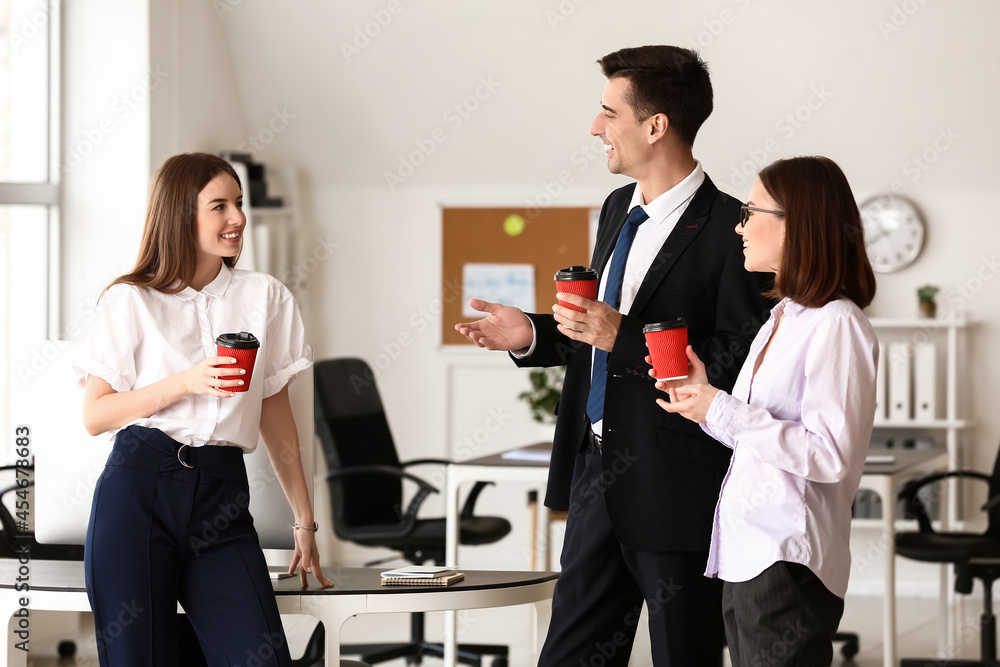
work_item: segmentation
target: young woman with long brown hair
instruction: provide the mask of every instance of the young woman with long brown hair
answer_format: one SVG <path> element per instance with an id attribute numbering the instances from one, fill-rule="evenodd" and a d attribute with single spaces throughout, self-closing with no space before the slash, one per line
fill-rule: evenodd
<path id="1" fill-rule="evenodd" d="M 84 422 L 90 434 L 113 433 L 115 445 L 96 487 L 85 549 L 86 583 L 94 614 L 101 667 L 176 665 L 176 608 L 179 601 L 190 619 L 209 665 L 290 665 L 290 658 L 267 568 L 248 508 L 249 491 L 243 455 L 256 447 L 260 434 L 294 514 L 294 551 L 290 573 L 300 567 L 303 586 L 310 571 L 323 586 L 332 586 L 320 569 L 314 521 L 288 396 L 288 383 L 312 364 L 295 298 L 280 282 L 268 275 L 235 269 L 246 225 L 240 180 L 228 162 L 212 155 L 192 153 L 170 157 L 154 176 L 139 255 L 133 271 L 113 281 L 101 296 L 78 369 L 84 388 Z M 215 337 L 230 332 L 251 332 L 261 343 L 248 387 L 239 368 L 222 368 L 236 359 L 216 354 Z"/>

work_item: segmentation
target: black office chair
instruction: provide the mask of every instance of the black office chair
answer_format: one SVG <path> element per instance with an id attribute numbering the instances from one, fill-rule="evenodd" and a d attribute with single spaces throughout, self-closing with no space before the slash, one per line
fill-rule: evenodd
<path id="1" fill-rule="evenodd" d="M 832 641 L 835 643 L 841 643 L 841 655 L 847 660 L 851 660 L 860 651 L 860 640 L 857 633 L 849 632 L 838 632 L 833 636 Z"/>
<path id="2" fill-rule="evenodd" d="M 324 667 L 325 663 L 325 629 L 323 623 L 319 622 L 308 641 L 301 657 L 297 659 L 292 659 L 292 667 Z M 341 659 L 340 663 L 340 667 L 372 667 L 367 663 L 345 659 Z"/>
<path id="3" fill-rule="evenodd" d="M 899 533 L 896 537 L 896 549 L 898 554 L 917 561 L 954 564 L 956 577 L 955 591 L 967 595 L 972 592 L 974 579 L 982 579 L 984 586 L 984 605 L 981 617 L 981 656 L 979 661 L 934 659 L 933 664 L 937 667 L 1000 667 L 996 657 L 996 621 L 992 608 L 992 584 L 1000 575 L 1000 453 L 990 476 L 975 471 L 961 470 L 935 473 L 910 481 L 900 490 L 899 497 L 906 504 L 906 517 L 917 519 L 919 531 Z M 935 531 L 925 505 L 926 492 L 920 493 L 928 485 L 950 478 L 983 480 L 988 483 L 989 499 L 981 509 L 988 512 L 988 524 L 985 533 L 950 532 L 940 533 Z M 924 667 L 928 662 L 927 658 L 901 660 L 900 667 Z"/>
<path id="4" fill-rule="evenodd" d="M 371 547 L 383 547 L 400 551 L 403 558 L 416 565 L 431 561 L 438 565 L 445 565 L 446 522 L 444 518 L 417 518 L 419 508 L 429 494 L 437 492 L 436 488 L 404 469 L 417 464 L 449 464 L 443 459 L 422 459 L 400 463 L 371 368 L 361 359 L 343 358 L 317 362 L 314 367 L 316 433 L 320 440 L 328 469 L 327 479 L 332 502 L 334 531 L 340 539 Z M 423 656 L 443 656 L 443 645 L 430 643 L 424 640 L 424 613 L 411 614 L 411 639 L 403 644 L 344 645 L 341 651 L 373 664 L 404 657 L 408 664 L 420 664 Z M 461 513 L 459 543 L 466 545 L 481 545 L 495 543 L 510 532 L 510 522 L 500 517 L 474 515 L 474 504 L 486 483 L 478 482 L 470 492 Z M 492 666 L 507 666 L 508 647 L 500 645 L 463 645 L 458 646 L 458 659 L 462 664 L 481 665 L 483 655 L 495 656 Z M 403 504 L 403 479 L 417 483 L 418 489 L 406 508 Z"/>

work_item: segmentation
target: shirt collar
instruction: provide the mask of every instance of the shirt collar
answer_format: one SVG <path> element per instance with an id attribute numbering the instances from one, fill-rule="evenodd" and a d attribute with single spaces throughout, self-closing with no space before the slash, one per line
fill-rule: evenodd
<path id="1" fill-rule="evenodd" d="M 232 269 L 223 263 L 219 272 L 215 278 L 207 285 L 199 292 L 210 296 L 219 298 L 224 295 L 232 279 Z M 197 297 L 199 291 L 194 289 L 190 285 L 174 295 L 183 300 L 192 300 Z"/>
<path id="2" fill-rule="evenodd" d="M 692 198 L 705 180 L 705 174 L 700 162 L 696 161 L 696 166 L 689 175 L 679 183 L 659 196 L 648 204 L 642 204 L 642 196 L 638 184 L 634 190 L 631 202 L 628 208 L 629 212 L 636 206 L 641 206 L 654 224 L 661 224 L 679 207 Z"/>
<path id="3" fill-rule="evenodd" d="M 798 303 L 792 300 L 788 297 L 783 297 L 772 309 L 771 313 L 775 318 L 783 312 L 783 313 L 793 317 L 806 309 L 804 305 Z"/>

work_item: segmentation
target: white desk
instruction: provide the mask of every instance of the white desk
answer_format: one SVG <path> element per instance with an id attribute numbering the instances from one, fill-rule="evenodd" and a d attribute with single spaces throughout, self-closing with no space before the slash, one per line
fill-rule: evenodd
<path id="1" fill-rule="evenodd" d="M 893 463 L 879 464 L 867 463 L 859 488 L 870 490 L 878 494 L 882 501 L 882 538 L 879 545 L 885 545 L 884 561 L 883 628 L 883 664 L 893 666 L 897 665 L 896 658 L 895 536 L 895 520 L 896 492 L 906 482 L 925 473 L 946 469 L 948 462 L 948 455 L 944 449 L 893 449 L 884 450 L 870 450 L 870 454 L 891 455 L 896 459 Z M 940 516 L 947 517 L 947 511 L 943 509 Z"/>
<path id="2" fill-rule="evenodd" d="M 280 614 L 311 614 L 326 626 L 326 665 L 339 665 L 341 628 L 349 617 L 365 613 L 393 613 L 483 608 L 535 603 L 551 598 L 557 574 L 544 572 L 466 571 L 466 580 L 444 588 L 388 587 L 380 585 L 380 570 L 373 568 L 341 568 L 333 577 L 338 586 L 324 590 L 316 585 L 302 590 L 297 577 L 273 582 Z M 74 611 L 91 611 L 85 590 L 83 562 L 33 561 L 29 563 L 30 573 L 30 610 Z M 13 582 L 19 567 L 16 561 L 0 560 L 0 618 L 11 620 L 19 608 L 19 598 L 27 594 L 13 590 Z M 25 667 L 28 654 L 13 647 L 16 641 L 8 624 L 6 650 L 0 650 L 0 666 Z"/>
<path id="3" fill-rule="evenodd" d="M 498 482 L 509 481 L 536 484 L 542 497 L 547 483 L 549 463 L 547 459 L 526 459 L 504 458 L 505 453 L 482 457 L 459 463 L 453 463 L 448 466 L 445 496 L 447 529 L 446 552 L 446 561 L 449 565 L 457 563 L 459 540 L 459 531 L 460 493 L 462 485 L 478 481 Z M 538 502 L 539 549 L 546 553 L 548 548 L 547 532 L 544 528 L 548 522 L 548 511 L 543 502 Z M 539 443 L 514 450 L 535 453 L 551 452 L 552 443 Z"/>
<path id="4" fill-rule="evenodd" d="M 447 534 L 446 545 L 446 563 L 450 565 L 458 563 L 460 495 L 461 486 L 470 482 L 481 481 L 501 482 L 506 481 L 536 483 L 543 497 L 547 480 L 549 463 L 545 460 L 504 459 L 501 453 L 448 465 L 445 494 Z M 456 653 L 458 640 L 457 635 L 457 620 L 454 610 L 445 613 L 445 667 L 453 667 L 457 665 Z M 548 544 L 548 511 L 543 502 L 537 502 L 538 519 L 537 523 L 539 535 L 538 539 L 539 549 L 547 556 L 542 562 L 547 562 Z M 539 443 L 529 447 L 519 448 L 534 451 L 551 451 L 551 443 Z"/>
<path id="5" fill-rule="evenodd" d="M 896 665 L 895 535 L 895 493 L 905 482 L 924 473 L 945 469 L 948 461 L 947 452 L 941 449 L 893 449 L 884 451 L 872 450 L 872 454 L 892 454 L 896 461 L 888 464 L 867 464 L 861 479 L 860 488 L 876 492 L 882 500 L 882 544 L 886 544 L 884 558 L 883 633 L 884 665 Z M 458 542 L 459 493 L 461 485 L 474 481 L 512 481 L 537 483 L 544 492 L 549 466 L 544 462 L 508 459 L 497 454 L 447 466 L 446 502 L 448 530 L 446 552 L 446 559 L 449 564 L 458 564 Z M 548 548 L 548 510 L 538 502 L 539 549 L 546 555 Z M 446 630 L 450 629 L 451 640 L 446 647 L 446 667 L 454 667 L 455 618 L 453 613 L 446 615 Z M 552 447 L 547 443 L 540 443 L 524 449 L 541 450 Z"/>

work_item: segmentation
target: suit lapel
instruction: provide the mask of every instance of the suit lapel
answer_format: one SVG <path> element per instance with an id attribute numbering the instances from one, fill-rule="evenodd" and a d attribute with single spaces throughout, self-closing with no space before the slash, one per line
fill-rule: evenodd
<path id="1" fill-rule="evenodd" d="M 639 313 L 655 293 L 659 285 L 672 268 L 682 253 L 708 223 L 711 204 L 719 191 L 706 174 L 705 180 L 658 252 L 642 282 L 630 309 L 630 313 Z"/>
<path id="2" fill-rule="evenodd" d="M 595 241 L 595 248 L 593 260 L 591 266 L 598 271 L 599 276 L 602 276 L 607 263 L 615 247 L 619 234 L 627 219 L 628 213 L 628 205 L 631 201 L 636 184 L 632 183 L 631 187 L 620 190 L 623 196 L 619 197 L 613 202 L 609 202 L 606 218 L 608 222 L 603 231 L 599 229 L 598 237 Z"/>

